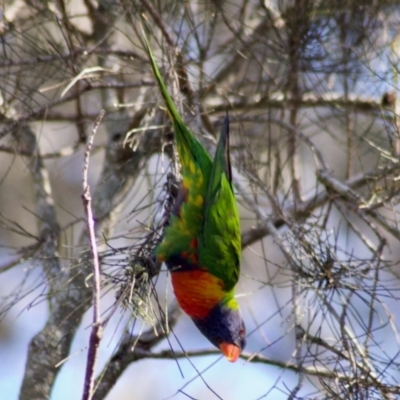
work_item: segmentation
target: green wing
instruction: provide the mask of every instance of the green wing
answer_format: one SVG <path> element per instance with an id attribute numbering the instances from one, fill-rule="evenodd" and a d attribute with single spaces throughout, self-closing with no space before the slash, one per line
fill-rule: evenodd
<path id="1" fill-rule="evenodd" d="M 229 121 L 227 116 L 224 122 L 217 147 L 206 196 L 203 222 L 199 237 L 199 264 L 207 268 L 210 272 L 224 281 L 226 291 L 232 290 L 239 278 L 240 268 L 241 246 L 240 221 L 236 201 L 232 187 L 231 178 L 231 169 L 229 153 Z"/>
<path id="2" fill-rule="evenodd" d="M 168 111 L 169 116 L 174 126 L 174 130 L 181 167 L 181 172 L 183 180 L 178 207 L 179 208 L 171 218 L 169 226 L 166 230 L 164 240 L 158 247 L 156 251 L 157 257 L 163 261 L 167 261 L 173 257 L 180 256 L 183 252 L 195 254 L 197 250 L 193 245 L 193 240 L 197 238 L 201 225 L 203 216 L 204 202 L 212 166 L 212 161 L 208 153 L 188 129 L 173 102 L 159 71 L 148 43 L 145 37 L 145 44 L 154 75 L 157 81 Z"/>

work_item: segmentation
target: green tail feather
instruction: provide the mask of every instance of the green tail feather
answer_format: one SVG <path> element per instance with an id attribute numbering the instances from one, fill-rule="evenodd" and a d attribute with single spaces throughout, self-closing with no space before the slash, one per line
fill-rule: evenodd
<path id="1" fill-rule="evenodd" d="M 180 159 L 183 169 L 190 168 L 190 164 L 193 162 L 197 163 L 203 170 L 203 173 L 208 176 L 211 170 L 212 161 L 208 153 L 193 135 L 186 126 L 175 105 L 167 89 L 156 63 L 153 55 L 146 38 L 145 39 L 146 47 L 154 75 L 158 83 L 170 118 L 174 126 L 175 135 Z"/>

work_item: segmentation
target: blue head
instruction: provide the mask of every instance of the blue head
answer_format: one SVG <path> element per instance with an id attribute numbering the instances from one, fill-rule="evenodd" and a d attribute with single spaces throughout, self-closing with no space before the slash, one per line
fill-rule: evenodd
<path id="1" fill-rule="evenodd" d="M 193 319 L 194 322 L 203 335 L 208 338 L 209 341 L 221 350 L 221 351 L 229 361 L 233 362 L 237 360 L 246 343 L 245 338 L 246 335 L 245 326 L 235 299 L 231 299 L 228 302 L 222 301 L 215 306 L 205 318 L 201 319 Z"/>

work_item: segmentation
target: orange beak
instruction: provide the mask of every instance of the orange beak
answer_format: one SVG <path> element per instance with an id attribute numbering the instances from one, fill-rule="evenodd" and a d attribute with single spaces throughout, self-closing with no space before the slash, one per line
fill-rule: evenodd
<path id="1" fill-rule="evenodd" d="M 233 344 L 229 343 L 220 343 L 219 347 L 221 351 L 227 359 L 227 360 L 231 362 L 235 362 L 238 359 L 241 352 L 241 349 L 237 346 Z"/>

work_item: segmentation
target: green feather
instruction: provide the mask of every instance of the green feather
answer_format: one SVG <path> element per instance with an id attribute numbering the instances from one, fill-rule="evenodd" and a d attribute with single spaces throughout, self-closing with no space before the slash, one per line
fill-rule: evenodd
<path id="1" fill-rule="evenodd" d="M 151 65 L 166 105 L 170 117 L 173 124 L 179 157 L 182 166 L 183 186 L 187 185 L 188 194 L 187 199 L 182 203 L 179 215 L 172 215 L 162 243 L 158 246 L 156 253 L 159 259 L 167 261 L 172 257 L 179 255 L 183 252 L 195 252 L 191 245 L 193 239 L 198 239 L 198 247 L 197 252 L 199 267 L 207 269 L 210 273 L 222 280 L 225 285 L 224 289 L 230 300 L 233 296 L 233 289 L 239 279 L 241 248 L 240 223 L 238 211 L 231 181 L 231 169 L 229 153 L 229 119 L 225 119 L 213 162 L 207 152 L 186 126 L 174 104 L 160 73 L 146 38 L 145 40 L 146 47 Z"/>
<path id="2" fill-rule="evenodd" d="M 183 252 L 193 252 L 196 250 L 191 247 L 192 240 L 197 238 L 201 225 L 203 217 L 203 206 L 212 165 L 211 157 L 187 127 L 175 106 L 160 73 L 147 40 L 145 37 L 145 42 L 148 55 L 153 71 L 159 86 L 167 108 L 169 116 L 173 124 L 176 141 L 181 167 L 181 171 L 183 179 L 183 185 L 187 190 L 187 197 L 184 202 L 180 205 L 179 216 L 175 215 L 171 216 L 170 224 L 166 230 L 164 241 L 157 247 L 156 254 L 159 259 L 168 261 L 171 257 L 180 255 Z"/>
<path id="3" fill-rule="evenodd" d="M 204 208 L 204 217 L 202 226 L 200 231 L 198 244 L 199 256 L 199 265 L 206 265 L 210 273 L 222 279 L 225 284 L 225 290 L 230 291 L 234 288 L 239 278 L 240 268 L 241 246 L 240 221 L 236 201 L 233 190 L 231 180 L 231 168 L 229 156 L 229 121 L 227 116 L 224 122 L 217 147 L 209 181 Z"/>
<path id="4" fill-rule="evenodd" d="M 191 162 L 197 163 L 200 167 L 204 168 L 204 173 L 209 174 L 210 170 L 211 170 L 212 160 L 207 152 L 186 126 L 183 120 L 174 104 L 172 99 L 168 91 L 155 61 L 147 40 L 145 38 L 146 47 L 151 65 L 155 76 L 160 88 L 170 118 L 173 124 L 178 150 L 179 156 L 183 169 L 188 169 Z"/>

